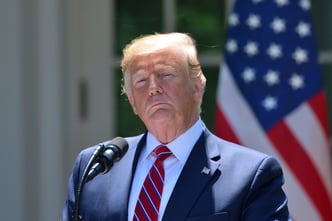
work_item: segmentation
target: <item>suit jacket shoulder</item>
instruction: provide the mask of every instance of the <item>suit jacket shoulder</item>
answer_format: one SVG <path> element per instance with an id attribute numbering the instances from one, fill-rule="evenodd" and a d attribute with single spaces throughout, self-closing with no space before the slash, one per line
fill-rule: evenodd
<path id="1" fill-rule="evenodd" d="M 176 184 L 165 212 L 163 220 L 250 220 L 254 221 L 265 220 L 289 220 L 288 214 L 287 199 L 281 187 L 284 181 L 281 168 L 278 162 L 272 157 L 256 151 L 224 140 L 217 137 L 207 130 L 205 130 L 192 151 Z"/>

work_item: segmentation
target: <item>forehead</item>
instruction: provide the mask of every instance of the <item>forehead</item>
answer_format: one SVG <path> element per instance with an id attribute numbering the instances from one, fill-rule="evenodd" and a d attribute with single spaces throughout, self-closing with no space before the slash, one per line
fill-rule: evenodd
<path id="1" fill-rule="evenodd" d="M 178 68 L 185 67 L 187 64 L 187 62 L 185 54 L 183 51 L 170 48 L 166 49 L 157 51 L 150 53 L 141 54 L 134 56 L 131 63 L 129 67 L 130 73 L 134 73 L 140 70 L 152 68 L 165 67 L 169 67 Z"/>

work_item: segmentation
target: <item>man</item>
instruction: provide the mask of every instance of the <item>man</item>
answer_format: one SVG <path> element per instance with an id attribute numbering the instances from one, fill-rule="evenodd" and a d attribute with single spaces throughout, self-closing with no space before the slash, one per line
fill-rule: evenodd
<path id="1" fill-rule="evenodd" d="M 126 138 L 129 144 L 128 153 L 106 174 L 97 176 L 85 185 L 80 210 L 81 220 L 101 221 L 105 220 L 153 220 L 176 221 L 188 220 L 195 221 L 230 220 L 234 221 L 243 220 L 249 221 L 290 220 L 287 205 L 287 199 L 282 189 L 284 180 L 281 167 L 274 158 L 247 148 L 231 143 L 216 137 L 206 128 L 200 117 L 200 108 L 206 81 L 199 63 L 194 41 L 189 35 L 180 33 L 170 33 L 168 34 L 155 34 L 137 38 L 127 45 L 123 52 L 122 68 L 124 81 L 123 89 L 134 111 L 146 125 L 147 132 L 139 136 Z M 71 220 L 75 199 L 75 191 L 86 164 L 95 148 L 91 147 L 81 152 L 77 159 L 68 187 L 68 195 L 62 216 L 63 221 Z M 160 146 L 166 147 L 167 159 L 160 160 L 154 150 Z M 158 175 L 163 185 L 160 190 L 150 171 L 151 166 Z M 156 193 L 146 186 L 146 182 L 158 190 L 160 197 L 148 195 Z M 147 174 L 149 179 L 145 181 Z"/>

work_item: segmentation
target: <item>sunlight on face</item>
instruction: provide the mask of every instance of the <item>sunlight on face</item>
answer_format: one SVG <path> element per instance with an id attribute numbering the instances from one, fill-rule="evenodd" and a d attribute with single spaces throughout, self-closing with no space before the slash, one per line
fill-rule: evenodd
<path id="1" fill-rule="evenodd" d="M 159 51 L 154 53 L 136 56 L 130 66 L 129 72 L 130 74 L 129 82 L 130 92 L 127 94 L 134 111 L 142 120 L 148 126 L 157 122 L 167 124 L 186 124 L 196 119 L 199 116 L 198 105 L 200 99 L 194 81 L 189 75 L 189 71 L 186 56 L 182 53 L 174 49 L 168 49 Z"/>

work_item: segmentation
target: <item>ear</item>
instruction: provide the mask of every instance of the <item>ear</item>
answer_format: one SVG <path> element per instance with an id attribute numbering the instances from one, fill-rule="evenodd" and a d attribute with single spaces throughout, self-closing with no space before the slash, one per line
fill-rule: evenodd
<path id="1" fill-rule="evenodd" d="M 135 104 L 135 100 L 133 96 L 131 95 L 133 94 L 127 93 L 127 97 L 129 102 L 130 103 L 134 113 L 137 115 L 136 106 Z"/>

